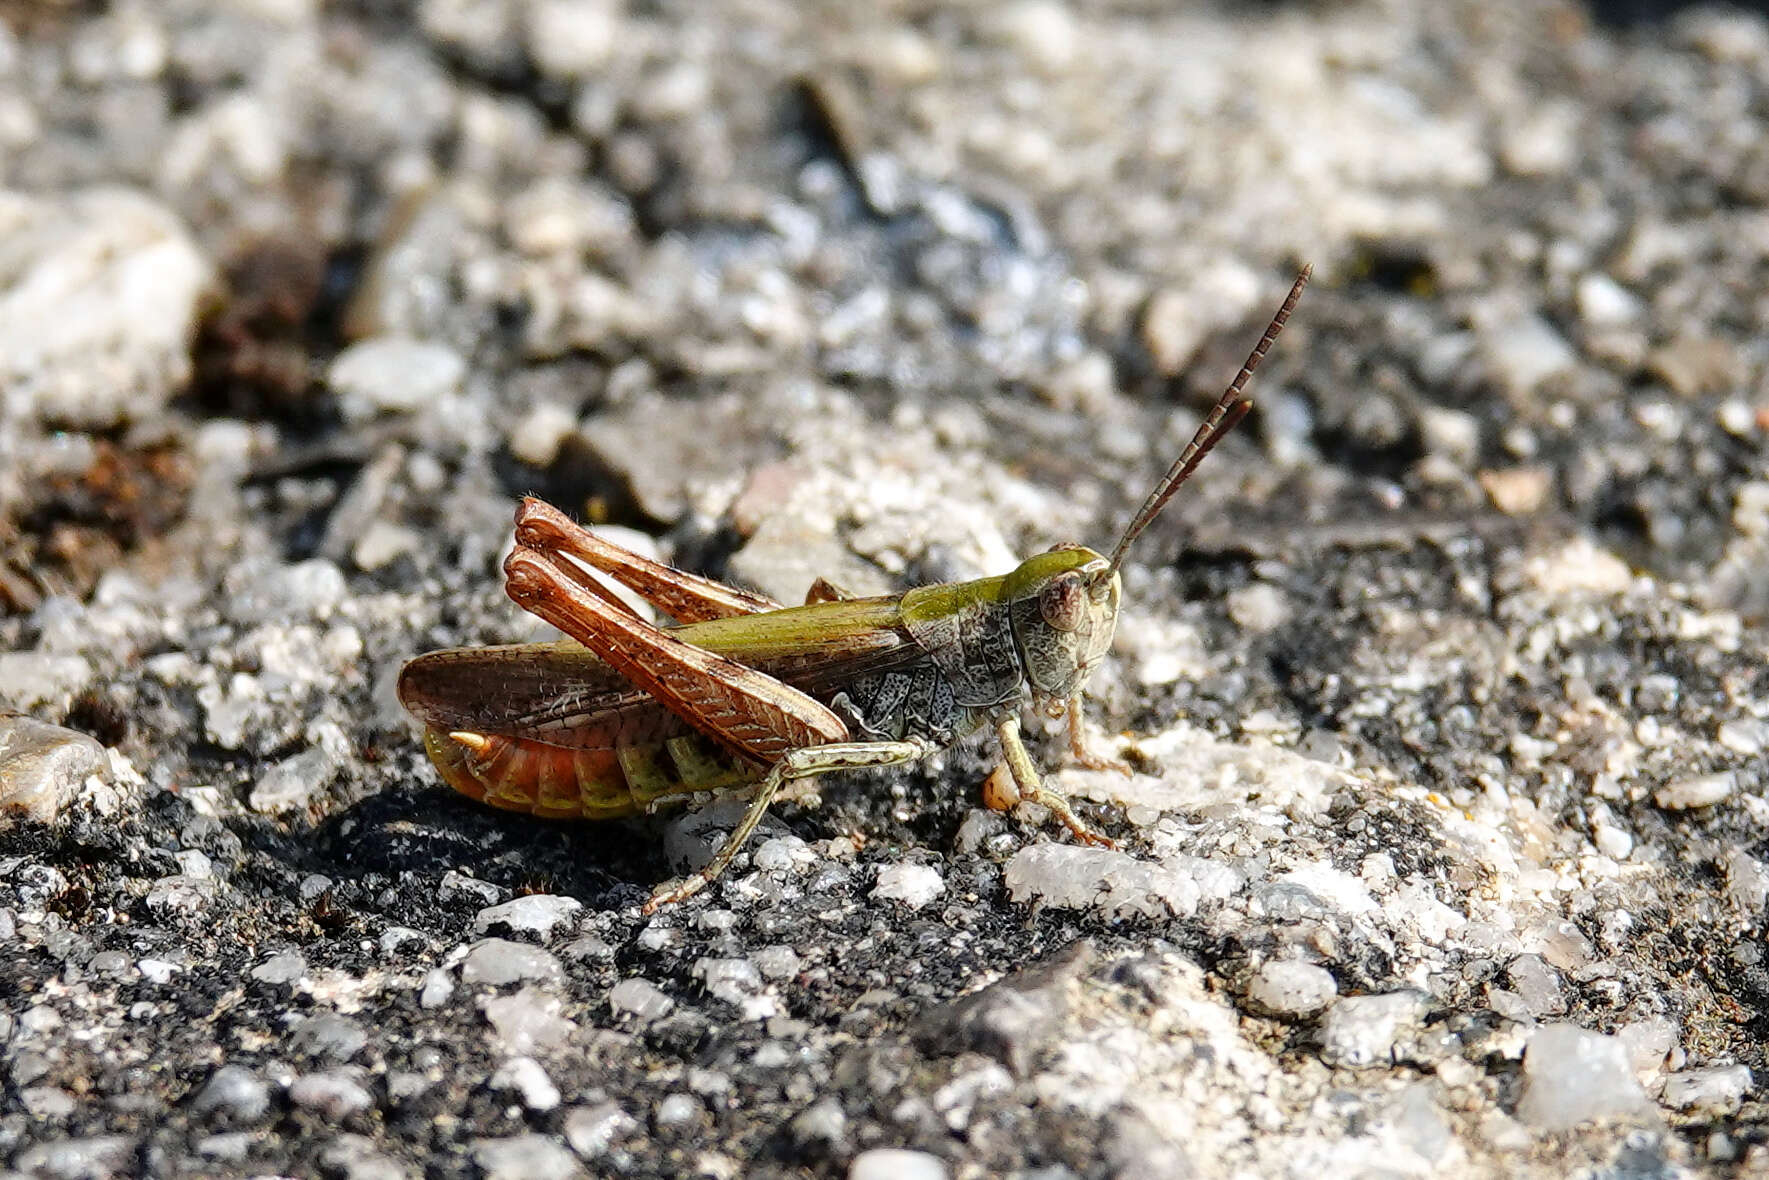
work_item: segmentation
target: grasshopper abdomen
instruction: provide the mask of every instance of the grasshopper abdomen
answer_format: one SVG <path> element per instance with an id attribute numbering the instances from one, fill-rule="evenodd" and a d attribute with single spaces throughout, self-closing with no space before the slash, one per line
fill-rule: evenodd
<path id="1" fill-rule="evenodd" d="M 642 815 L 671 797 L 754 786 L 762 770 L 735 758 L 700 734 L 684 734 L 663 742 L 607 748 L 569 749 L 526 738 L 461 731 L 444 732 L 431 728 L 424 735 L 425 750 L 447 784 L 467 796 L 496 807 L 551 819 L 608 820 Z"/>

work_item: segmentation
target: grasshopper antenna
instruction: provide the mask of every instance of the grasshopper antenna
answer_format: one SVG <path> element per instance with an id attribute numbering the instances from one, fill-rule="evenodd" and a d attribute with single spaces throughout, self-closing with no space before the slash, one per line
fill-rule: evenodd
<path id="1" fill-rule="evenodd" d="M 1217 443 L 1235 427 L 1252 407 L 1245 397 L 1245 387 L 1286 323 L 1312 274 L 1312 265 L 1304 265 L 1282 305 L 1230 385 L 1217 401 L 1188 444 L 1147 497 L 1112 551 L 1106 574 L 1116 572 L 1130 546 L 1159 513 Z"/>

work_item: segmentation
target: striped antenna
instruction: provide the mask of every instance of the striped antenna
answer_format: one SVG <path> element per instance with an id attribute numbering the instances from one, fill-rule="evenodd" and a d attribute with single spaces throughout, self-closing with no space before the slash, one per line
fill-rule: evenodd
<path id="1" fill-rule="evenodd" d="M 1217 401 L 1190 441 L 1148 496 L 1124 532 L 1111 554 L 1107 574 L 1117 571 L 1128 548 L 1158 514 L 1215 445 L 1239 423 L 1251 407 L 1251 402 L 1245 400 L 1245 386 L 1273 344 L 1296 305 L 1312 273 L 1312 265 L 1304 265 L 1288 295 L 1232 383 Z"/>

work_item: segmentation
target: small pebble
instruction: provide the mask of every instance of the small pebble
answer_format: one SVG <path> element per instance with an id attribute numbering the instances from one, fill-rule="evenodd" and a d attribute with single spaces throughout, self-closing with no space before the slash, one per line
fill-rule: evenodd
<path id="1" fill-rule="evenodd" d="M 1328 1063 L 1359 1068 L 1390 1064 L 1395 1058 L 1397 1044 L 1416 1027 L 1426 1014 L 1427 1006 L 1424 996 L 1416 992 L 1402 992 L 1342 998 L 1327 1011 L 1321 1026 L 1321 1055 Z"/>
<path id="2" fill-rule="evenodd" d="M 1654 802 L 1661 808 L 1672 811 L 1698 809 L 1712 806 L 1726 800 L 1735 790 L 1735 777 L 1729 771 L 1675 780 L 1658 789 L 1653 796 Z"/>
<path id="3" fill-rule="evenodd" d="M 382 932 L 378 940 L 379 948 L 383 954 L 391 956 L 408 946 L 415 946 L 421 950 L 428 945 L 428 936 L 422 932 L 408 927 L 392 926 Z"/>
<path id="4" fill-rule="evenodd" d="M 143 958 L 137 962 L 136 966 L 141 975 L 157 984 L 166 984 L 182 969 L 178 964 L 151 958 Z"/>
<path id="5" fill-rule="evenodd" d="M 441 968 L 436 968 L 426 974 L 419 1001 L 420 1007 L 428 1011 L 446 1005 L 452 997 L 455 989 L 454 981 L 449 972 Z"/>
<path id="6" fill-rule="evenodd" d="M 252 1133 L 241 1131 L 223 1133 L 207 1136 L 197 1141 L 195 1145 L 198 1154 L 232 1163 L 244 1162 L 256 1137 Z"/>
<path id="7" fill-rule="evenodd" d="M 560 1092 L 539 1063 L 531 1057 L 519 1056 L 510 1059 L 493 1074 L 489 1083 L 492 1087 L 513 1090 L 520 1096 L 525 1106 L 532 1111 L 544 1112 L 558 1107 L 561 1097 Z"/>
<path id="8" fill-rule="evenodd" d="M 269 1108 L 269 1088 L 266 1082 L 246 1067 L 228 1064 L 217 1069 L 198 1092 L 193 1101 L 193 1109 L 199 1112 L 221 1112 L 238 1122 L 253 1122 L 262 1117 Z"/>
<path id="9" fill-rule="evenodd" d="M 488 938 L 475 943 L 461 964 L 461 978 L 464 983 L 501 986 L 527 981 L 556 984 L 563 980 L 564 972 L 558 958 L 545 949 L 526 944 L 498 938 Z"/>
<path id="10" fill-rule="evenodd" d="M 1538 954 L 1526 953 L 1513 958 L 1507 968 L 1508 981 L 1530 1014 L 1536 1018 L 1564 1014 L 1568 1009 L 1559 974 Z"/>
<path id="11" fill-rule="evenodd" d="M 911 909 L 917 909 L 930 902 L 945 891 L 944 880 L 938 870 L 928 865 L 900 863 L 880 867 L 871 895 L 874 899 L 902 901 Z"/>
<path id="12" fill-rule="evenodd" d="M 1524 1089 L 1516 1111 L 1519 1121 L 1543 1131 L 1565 1130 L 1596 1119 L 1639 1117 L 1650 1114 L 1653 1108 L 1635 1078 L 1622 1042 L 1615 1038 L 1588 1031 L 1567 1023 L 1540 1026 L 1530 1038 L 1523 1060 Z"/>
<path id="13" fill-rule="evenodd" d="M 487 1180 L 564 1180 L 584 1174 L 575 1157 L 551 1136 L 533 1133 L 503 1138 L 473 1140 L 470 1153 Z"/>
<path id="14" fill-rule="evenodd" d="M 512 995 L 494 997 L 484 1001 L 481 1006 L 487 1021 L 493 1026 L 498 1046 L 510 1056 L 528 1055 L 559 1049 L 569 1043 L 578 1026 L 560 1014 L 562 1003 L 558 997 L 526 986 Z"/>
<path id="15" fill-rule="evenodd" d="M 452 348 L 432 342 L 384 335 L 353 344 L 333 360 L 327 373 L 327 384 L 338 396 L 340 409 L 352 420 L 362 422 L 383 413 L 407 413 L 428 408 L 459 390 L 466 374 L 466 363 Z"/>
<path id="16" fill-rule="evenodd" d="M 479 880 L 453 870 L 446 871 L 438 888 L 438 896 L 443 901 L 465 900 L 478 902 L 482 906 L 490 906 L 504 900 L 507 895 L 506 891 L 493 884 Z"/>
<path id="17" fill-rule="evenodd" d="M 577 418 L 569 409 L 550 403 L 546 403 L 535 407 L 517 421 L 509 436 L 510 452 L 521 462 L 537 468 L 546 468 L 552 465 L 563 443 L 576 428 Z"/>
<path id="18" fill-rule="evenodd" d="M 608 1001 L 615 1013 L 632 1016 L 642 1022 L 649 1022 L 668 1014 L 674 1008 L 674 1001 L 649 982 L 640 978 L 630 978 L 621 981 L 613 986 L 608 993 Z"/>
<path id="19" fill-rule="evenodd" d="M 691 1094 L 677 1093 L 669 1095 L 657 1104 L 653 1114 L 653 1125 L 659 1130 L 679 1128 L 699 1122 L 705 1116 L 705 1106 L 699 1098 Z"/>
<path id="20" fill-rule="evenodd" d="M 753 953 L 750 957 L 764 977 L 773 980 L 789 979 L 798 974 L 801 964 L 799 955 L 790 947 L 782 945 L 773 945 L 761 949 Z"/>
<path id="21" fill-rule="evenodd" d="M 1584 322 L 1593 326 L 1610 327 L 1629 323 L 1638 317 L 1642 309 L 1640 300 L 1609 276 L 1601 272 L 1593 272 L 1581 277 L 1574 292 L 1579 314 Z"/>
<path id="22" fill-rule="evenodd" d="M 1718 730 L 1717 739 L 1721 745 L 1738 754 L 1751 756 L 1761 753 L 1769 744 L 1769 722 L 1757 719 L 1742 720 L 1734 719 L 1723 723 Z"/>
<path id="23" fill-rule="evenodd" d="M 343 1180 L 416 1180 L 419 1173 L 413 1166 L 378 1150 L 374 1140 L 364 1135 L 344 1134 L 336 1137 L 321 1151 L 319 1159 L 324 1173 L 329 1176 L 336 1175 Z"/>
<path id="24" fill-rule="evenodd" d="M 340 768 L 334 753 L 322 746 L 314 746 L 273 763 L 259 777 L 248 798 L 248 804 L 256 812 L 269 816 L 309 807 L 317 794 L 331 782 Z"/>
<path id="25" fill-rule="evenodd" d="M 1665 1077 L 1661 1100 L 1667 1105 L 1680 1110 L 1726 1108 L 1739 1102 L 1749 1090 L 1752 1080 L 1751 1069 L 1743 1065 L 1689 1069 Z"/>
<path id="26" fill-rule="evenodd" d="M 1230 618 L 1245 631 L 1256 634 L 1269 632 L 1285 624 L 1292 616 L 1292 611 L 1286 594 L 1276 586 L 1261 582 L 1232 591 L 1228 596 L 1225 605 Z"/>
<path id="27" fill-rule="evenodd" d="M 1320 966 L 1293 960 L 1267 963 L 1260 967 L 1249 984 L 1247 995 L 1254 1006 L 1272 1015 L 1285 1016 L 1305 1016 L 1321 1010 L 1337 996 L 1337 985 L 1331 973 Z"/>
<path id="28" fill-rule="evenodd" d="M 12 1158 L 10 1167 L 28 1177 L 65 1178 L 72 1180 L 77 1178 L 122 1176 L 133 1173 L 137 1147 L 137 1141 L 131 1136 L 116 1135 L 55 1140 L 27 1148 Z"/>
<path id="29" fill-rule="evenodd" d="M 75 800 L 88 776 L 105 772 L 107 762 L 104 747 L 87 735 L 24 716 L 0 715 L 0 831 L 19 817 L 47 824 Z"/>
<path id="30" fill-rule="evenodd" d="M 342 1071 L 325 1071 L 299 1076 L 289 1086 L 289 1099 L 294 1105 L 313 1111 L 331 1121 L 337 1122 L 373 1106 L 373 1097 L 354 1077 Z"/>
<path id="31" fill-rule="evenodd" d="M 29 1086 L 18 1091 L 20 1103 L 33 1118 L 41 1120 L 58 1121 L 71 1117 L 77 1108 L 74 1098 L 71 1094 L 57 1086 Z"/>
<path id="32" fill-rule="evenodd" d="M 260 982 L 272 984 L 288 984 L 298 982 L 307 972 L 308 966 L 303 956 L 297 951 L 289 950 L 272 955 L 249 972 L 251 978 Z"/>
<path id="33" fill-rule="evenodd" d="M 894 1148 L 875 1148 L 860 1153 L 852 1160 L 847 1180 L 946 1180 L 949 1174 L 947 1166 L 939 1157 L 924 1152 Z"/>
<path id="34" fill-rule="evenodd" d="M 1483 318 L 1477 325 L 1480 346 L 1490 374 L 1505 390 L 1518 397 L 1528 395 L 1546 380 L 1572 372 L 1577 364 L 1577 356 L 1561 334 L 1539 315 L 1527 314 L 1522 316 Z"/>
<path id="35" fill-rule="evenodd" d="M 415 530 L 392 521 L 378 519 L 370 522 L 352 545 L 350 551 L 351 562 L 359 569 L 366 571 L 378 570 L 407 555 L 418 551 L 425 543 L 423 537 Z"/>
<path id="36" fill-rule="evenodd" d="M 483 909 L 474 918 L 473 928 L 476 933 L 484 933 L 501 924 L 514 932 L 534 933 L 545 940 L 559 924 L 570 920 L 583 910 L 582 903 L 574 898 L 554 895 L 532 894 Z"/>
<path id="37" fill-rule="evenodd" d="M 614 1144 L 637 1130 L 639 1123 L 613 1102 L 603 1102 L 593 1106 L 573 1108 L 564 1115 L 562 1128 L 567 1142 L 578 1155 L 586 1159 L 595 1159 L 607 1153 Z"/>
<path id="38" fill-rule="evenodd" d="M 790 1124 L 790 1133 L 797 1143 L 810 1145 L 836 1145 L 842 1143 L 846 1133 L 846 1117 L 839 1101 L 833 1098 L 825 1098 L 814 1103 L 794 1117 Z"/>
<path id="39" fill-rule="evenodd" d="M 752 866 L 759 871 L 784 872 L 803 869 L 815 864 L 819 858 L 805 841 L 798 837 L 789 835 L 771 838 L 759 844 L 752 855 Z"/>
<path id="40" fill-rule="evenodd" d="M 348 1017 L 332 1012 L 320 1012 L 302 1019 L 292 1027 L 288 1036 L 288 1044 L 297 1054 L 339 1061 L 347 1061 L 363 1049 L 368 1042 L 368 1033 L 358 1022 Z"/>

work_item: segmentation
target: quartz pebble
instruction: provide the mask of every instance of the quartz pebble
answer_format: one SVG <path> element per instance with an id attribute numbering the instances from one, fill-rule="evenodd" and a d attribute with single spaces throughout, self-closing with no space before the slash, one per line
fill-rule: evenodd
<path id="1" fill-rule="evenodd" d="M 583 909 L 582 903 L 574 898 L 552 895 L 530 894 L 481 910 L 474 919 L 473 928 L 477 933 L 484 933 L 500 925 L 517 932 L 535 934 L 546 939 L 558 925 L 571 919 Z"/>
<path id="2" fill-rule="evenodd" d="M 104 748 L 90 736 L 24 716 L 0 714 L 0 831 L 18 817 L 46 823 L 54 819 L 75 799 L 88 776 L 103 773 L 107 766 Z"/>
<path id="3" fill-rule="evenodd" d="M 1394 993 L 1340 998 L 1327 1012 L 1321 1027 L 1321 1054 L 1329 1063 L 1361 1068 L 1392 1063 L 1397 1044 L 1415 1028 L 1427 1011 L 1426 999 L 1417 992 L 1404 991 Z"/>
<path id="4" fill-rule="evenodd" d="M 939 871 L 931 866 L 912 864 L 897 864 L 882 867 L 878 873 L 876 883 L 870 895 L 876 899 L 900 901 L 913 910 L 924 906 L 944 891 L 945 883 Z"/>
<path id="5" fill-rule="evenodd" d="M 297 1106 L 312 1111 L 334 1123 L 373 1106 L 373 1097 L 352 1074 L 334 1070 L 302 1075 L 294 1080 L 289 1087 L 289 1100 Z"/>
<path id="6" fill-rule="evenodd" d="M 1667 810 L 1688 810 L 1709 807 L 1728 799 L 1735 788 L 1735 777 L 1730 771 L 1675 780 L 1654 791 L 1653 800 L 1660 807 Z"/>
<path id="7" fill-rule="evenodd" d="M 560 1092 L 539 1063 L 532 1057 L 520 1056 L 509 1059 L 493 1074 L 489 1084 L 495 1088 L 512 1090 L 520 1096 L 524 1105 L 532 1111 L 545 1112 L 558 1106 L 561 1098 Z"/>
<path id="8" fill-rule="evenodd" d="M 505 1138 L 473 1140 L 470 1153 L 487 1180 L 565 1180 L 583 1175 L 580 1165 L 568 1149 L 548 1135 L 530 1133 Z"/>
<path id="9" fill-rule="evenodd" d="M 501 986 L 527 981 L 555 984 L 564 979 L 563 968 L 556 956 L 542 948 L 499 938 L 485 938 L 471 946 L 461 966 L 461 978 L 464 983 Z"/>
<path id="10" fill-rule="evenodd" d="M 562 1130 L 573 1151 L 585 1159 L 594 1159 L 608 1152 L 614 1144 L 637 1129 L 638 1123 L 615 1102 L 603 1102 L 592 1106 L 571 1108 L 564 1116 Z"/>
<path id="11" fill-rule="evenodd" d="M 862 1152 L 853 1159 L 848 1172 L 848 1180 L 946 1180 L 949 1174 L 946 1164 L 938 1157 L 924 1152 L 895 1148 L 875 1148 Z"/>
<path id="12" fill-rule="evenodd" d="M 1680 1110 L 1724 1108 L 1739 1102 L 1751 1087 L 1752 1075 L 1748 1066 L 1734 1065 L 1687 1070 L 1669 1075 L 1664 1080 L 1662 1100 L 1667 1105 Z"/>
<path id="13" fill-rule="evenodd" d="M 104 186 L 38 197 L 15 191 L 0 192 L 0 218 L 9 251 L 4 281 L 0 283 L 0 388 L 7 389 L 10 415 L 91 427 L 110 427 L 155 414 L 190 378 L 189 342 L 214 279 L 211 265 L 177 215 L 137 189 Z"/>
<path id="14" fill-rule="evenodd" d="M 638 978 L 629 978 L 614 985 L 609 991 L 608 1000 L 611 1007 L 617 1014 L 629 1015 L 643 1022 L 657 1019 L 667 1014 L 674 1006 L 674 1001 L 646 980 Z"/>
<path id="15" fill-rule="evenodd" d="M 1540 1026 L 1531 1037 L 1523 1059 L 1524 1089 L 1517 1108 L 1517 1117 L 1526 1124 L 1544 1131 L 1564 1130 L 1592 1120 L 1637 1117 L 1650 1113 L 1653 1108 L 1630 1069 L 1624 1046 L 1616 1038 L 1578 1028 L 1570 1024 Z"/>
<path id="16" fill-rule="evenodd" d="M 327 383 L 337 394 L 345 415 L 361 422 L 382 413 L 402 413 L 423 409 L 458 391 L 467 370 L 464 360 L 452 349 L 436 343 L 390 336 L 369 339 L 350 346 L 333 361 L 327 375 Z"/>
<path id="17" fill-rule="evenodd" d="M 1329 971 L 1317 965 L 1295 961 L 1279 961 L 1265 964 L 1256 971 L 1248 986 L 1248 998 L 1254 1006 L 1272 1015 L 1285 1016 L 1305 1016 L 1324 1008 L 1337 995 L 1337 984 Z"/>

